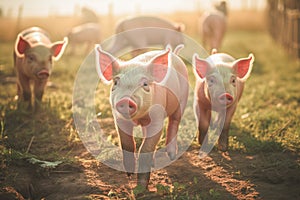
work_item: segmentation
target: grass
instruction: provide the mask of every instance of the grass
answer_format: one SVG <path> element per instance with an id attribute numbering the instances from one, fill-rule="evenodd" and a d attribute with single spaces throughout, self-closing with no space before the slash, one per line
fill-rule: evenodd
<path id="1" fill-rule="evenodd" d="M 299 61 L 289 57 L 285 51 L 273 41 L 265 31 L 261 31 L 261 27 L 253 30 L 238 30 L 234 29 L 228 32 L 224 41 L 222 51 L 237 57 L 247 57 L 249 53 L 253 53 L 255 57 L 254 67 L 251 77 L 247 80 L 243 96 L 234 117 L 230 131 L 230 151 L 238 151 L 249 154 L 266 153 L 290 151 L 299 154 L 300 146 L 300 95 L 299 91 L 300 69 Z M 74 158 L 68 157 L 69 153 L 73 151 L 73 146 L 80 141 L 72 121 L 72 94 L 77 72 L 85 56 L 76 56 L 64 55 L 55 65 L 51 80 L 53 86 L 46 89 L 43 101 L 43 112 L 33 115 L 23 110 L 17 110 L 14 97 L 16 93 L 16 84 L 10 80 L 15 76 L 13 69 L 12 58 L 13 42 L 1 42 L 0 49 L 0 148 L 1 166 L 13 164 L 17 160 L 27 156 L 45 160 L 67 160 L 75 163 Z M 114 129 L 110 107 L 108 101 L 109 87 L 99 83 L 96 89 L 95 96 L 96 107 L 95 112 L 99 114 L 98 119 L 102 122 L 107 122 L 106 133 L 109 141 L 114 144 L 118 144 L 118 138 Z M 173 183 L 173 188 L 157 184 L 157 191 L 164 194 L 172 199 L 201 199 L 203 194 L 188 194 L 187 186 L 179 183 Z M 182 123 L 181 128 L 194 135 L 188 120 Z M 207 195 L 213 199 L 219 199 L 219 192 L 212 188 Z M 196 40 L 200 41 L 194 30 L 188 29 L 194 36 Z M 193 115 L 192 108 L 187 108 L 186 115 Z M 34 147 L 29 148 L 30 140 L 35 137 L 33 141 Z"/>
<path id="2" fill-rule="evenodd" d="M 245 143 L 245 147 L 249 146 L 246 151 L 251 153 L 255 153 L 265 149 L 273 150 L 288 149 L 292 151 L 299 151 L 300 142 L 299 141 L 300 133 L 299 122 L 300 111 L 299 107 L 300 97 L 298 87 L 298 81 L 300 77 L 300 66 L 298 61 L 289 57 L 280 46 L 276 45 L 272 39 L 266 34 L 262 32 L 249 32 L 237 31 L 231 34 L 229 33 L 224 42 L 224 51 L 229 52 L 236 56 L 247 56 L 251 51 L 255 56 L 255 61 L 252 75 L 246 83 L 246 87 L 238 109 L 233 121 L 234 124 L 231 133 L 239 138 L 239 142 Z M 235 125 L 239 128 L 235 130 Z"/>

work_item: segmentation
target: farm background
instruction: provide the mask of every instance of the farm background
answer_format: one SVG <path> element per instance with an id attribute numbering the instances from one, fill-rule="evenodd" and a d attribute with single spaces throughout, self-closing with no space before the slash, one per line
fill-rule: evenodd
<path id="1" fill-rule="evenodd" d="M 183 4 L 181 0 L 172 1 L 168 0 L 163 3 L 157 0 L 149 2 L 143 1 L 134 1 L 129 4 L 126 0 L 116 1 L 79 1 L 75 0 L 66 2 L 64 1 L 53 1 L 45 3 L 32 0 L 26 2 L 15 0 L 7 2 L 7 1 L 0 2 L 1 15 L 1 23 L 7 27 L 7 31 L 0 33 L 0 40 L 5 41 L 9 40 L 13 41 L 19 31 L 33 24 L 53 30 L 49 30 L 55 39 L 57 37 L 65 36 L 72 27 L 82 22 L 81 8 L 86 7 L 91 9 L 98 14 L 99 24 L 103 32 L 103 39 L 109 36 L 113 33 L 115 25 L 118 20 L 131 15 L 137 15 L 141 14 L 154 15 L 158 14 L 163 17 L 166 17 L 175 21 L 183 21 L 187 28 L 187 34 L 195 34 L 199 23 L 197 18 L 206 10 L 212 9 L 212 4 L 218 1 L 196 0 L 190 0 Z M 266 2 L 263 0 L 248 1 L 236 0 L 232 0 L 228 2 L 231 12 L 229 22 L 229 26 L 252 29 L 265 29 L 265 22 L 260 19 L 263 19 L 260 12 L 266 8 Z M 243 23 L 250 14 L 253 18 L 250 24 Z M 55 28 L 48 27 L 50 24 L 55 25 Z"/>
<path id="2" fill-rule="evenodd" d="M 299 189 L 300 183 L 300 160 L 299 156 L 300 144 L 300 98 L 299 91 L 300 69 L 299 62 L 285 52 L 270 36 L 267 27 L 268 13 L 250 3 L 238 6 L 242 10 L 229 10 L 228 29 L 221 50 L 231 54 L 235 57 L 246 57 L 251 51 L 255 56 L 254 71 L 247 82 L 243 96 L 233 120 L 230 132 L 230 140 L 229 155 L 223 155 L 215 149 L 206 159 L 198 159 L 199 145 L 195 141 L 184 155 L 174 163 L 164 169 L 154 172 L 150 182 L 150 192 L 140 198 L 145 199 L 296 199 L 300 197 Z M 56 15 L 55 12 L 49 16 L 20 16 L 16 13 L 6 17 L 7 11 L 3 11 L 0 21 L 0 27 L 6 27 L 0 33 L 0 165 L 0 197 L 6 199 L 13 196 L 36 199 L 108 199 L 134 199 L 134 179 L 128 179 L 125 173 L 114 170 L 100 163 L 87 152 L 76 132 L 72 118 L 72 98 L 73 86 L 77 72 L 86 55 L 82 48 L 75 56 L 65 54 L 59 61 L 55 63 L 50 85 L 46 90 L 44 98 L 44 110 L 34 115 L 23 111 L 16 110 L 16 102 L 14 98 L 16 91 L 12 58 L 13 46 L 18 31 L 33 25 L 40 26 L 48 31 L 54 40 L 61 40 L 72 27 L 83 22 L 79 13 L 73 16 Z M 194 1 L 196 10 L 155 13 L 151 13 L 173 21 L 185 23 L 186 29 L 184 33 L 192 37 L 201 44 L 201 38 L 198 32 L 198 18 L 205 9 L 201 9 L 201 5 Z M 114 127 L 108 102 L 109 87 L 99 84 L 97 90 L 96 111 L 102 111 L 98 121 L 105 123 L 109 142 L 117 144 L 118 140 Z M 113 13 L 108 10 L 105 14 L 97 13 L 103 39 L 110 37 L 113 33 L 115 25 L 119 20 L 129 15 L 128 13 Z M 31 158 L 53 162 L 58 161 L 62 162 L 59 166 L 53 169 L 30 163 Z M 144 14 L 142 7 L 133 6 L 133 10 L 138 14 Z M 187 109 L 187 114 L 193 114 L 191 109 Z M 113 10 L 117 1 L 109 7 Z M 190 124 L 186 124 L 184 128 L 189 129 Z M 190 70 L 191 81 L 193 75 Z"/>

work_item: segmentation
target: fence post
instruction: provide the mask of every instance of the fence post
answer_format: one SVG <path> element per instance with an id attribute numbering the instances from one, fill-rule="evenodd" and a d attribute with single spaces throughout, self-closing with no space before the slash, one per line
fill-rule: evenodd
<path id="1" fill-rule="evenodd" d="M 269 14 L 269 18 L 268 23 L 269 31 L 274 40 L 280 44 L 286 49 L 288 53 L 293 55 L 300 59 L 300 0 L 268 0 Z"/>

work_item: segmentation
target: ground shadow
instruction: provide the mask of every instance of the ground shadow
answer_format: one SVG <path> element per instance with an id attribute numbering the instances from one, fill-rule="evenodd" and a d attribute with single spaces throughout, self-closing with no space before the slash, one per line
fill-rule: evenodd
<path id="1" fill-rule="evenodd" d="M 233 174 L 233 178 L 243 180 L 253 185 L 258 194 L 258 197 L 265 199 L 300 199 L 300 193 L 299 189 L 300 185 L 300 169 L 298 161 L 299 159 L 299 154 L 286 149 L 279 143 L 273 140 L 263 141 L 257 139 L 248 132 L 242 131 L 233 123 L 232 124 L 230 133 L 240 144 L 244 144 L 245 150 L 242 151 L 238 150 L 229 150 L 228 155 L 224 157 L 221 152 L 211 154 L 211 156 L 216 163 L 224 168 L 228 172 Z"/>
<path id="2" fill-rule="evenodd" d="M 5 130 L 1 141 L 1 171 L 0 175 L 1 183 L 0 199 L 69 199 L 85 199 L 134 198 L 133 189 L 136 184 L 136 176 L 128 178 L 126 173 L 112 169 L 96 160 L 85 148 L 81 142 L 74 139 L 72 135 L 73 123 L 71 117 L 69 121 L 60 119 L 55 110 L 46 108 L 43 112 L 33 115 L 13 109 L 7 109 L 4 114 Z M 193 145 L 177 160 L 165 168 L 152 173 L 149 187 L 150 191 L 141 195 L 137 199 L 219 199 L 296 199 L 300 197 L 298 189 L 300 185 L 300 173 L 297 154 L 286 150 L 277 143 L 257 140 L 249 133 L 243 132 L 243 138 L 238 133 L 238 127 L 233 123 L 231 129 L 231 136 L 235 136 L 239 142 L 244 144 L 246 150 L 254 147 L 263 147 L 255 151 L 243 152 L 239 150 L 230 149 L 228 154 L 223 154 L 215 149 L 206 157 L 202 159 L 199 158 L 199 146 Z M 39 165 L 30 163 L 27 159 L 32 157 L 47 161 L 63 161 L 56 168 L 46 168 Z M 3 196 L 8 194 L 8 190 L 15 194 L 13 197 Z"/>
<path id="3" fill-rule="evenodd" d="M 80 156 L 83 152 L 87 153 L 80 141 L 75 142 L 74 137 L 70 131 L 72 123 L 66 120 L 61 120 L 55 109 L 47 107 L 47 105 L 43 105 L 43 108 L 37 113 L 33 113 L 26 110 L 7 107 L 4 111 L 2 123 L 3 134 L 0 141 L 2 162 L 0 175 L 1 181 L 0 199 L 40 199 L 44 198 L 49 199 L 67 199 L 73 197 L 85 195 L 96 190 L 88 184 L 84 168 L 78 160 L 76 156 Z M 41 163 L 33 163 L 31 159 L 36 159 L 47 162 Z M 56 162 L 61 162 L 56 167 L 50 165 Z M 48 164 L 46 167 L 41 164 Z"/>

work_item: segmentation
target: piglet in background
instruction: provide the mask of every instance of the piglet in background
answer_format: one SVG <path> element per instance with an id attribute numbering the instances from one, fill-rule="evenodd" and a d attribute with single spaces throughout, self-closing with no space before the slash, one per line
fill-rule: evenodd
<path id="1" fill-rule="evenodd" d="M 64 41 L 60 41 L 53 43 L 50 41 L 49 36 L 46 31 L 40 28 L 36 27 L 32 27 L 25 30 L 18 34 L 17 39 L 15 43 L 14 56 L 14 65 L 16 70 L 17 80 L 17 90 L 18 98 L 19 102 L 26 102 L 31 109 L 32 105 L 32 93 L 30 85 L 33 81 L 34 104 L 36 109 L 38 108 L 43 96 L 45 87 L 52 70 L 53 60 L 58 60 L 62 55 L 67 44 L 67 38 L 64 38 Z"/>
<path id="2" fill-rule="evenodd" d="M 195 88 L 194 105 L 194 109 L 197 121 L 199 134 L 198 139 L 199 143 L 202 144 L 209 138 L 206 138 L 209 127 L 212 115 L 212 111 L 221 112 L 222 109 L 225 110 L 225 115 L 219 115 L 219 117 L 224 117 L 224 126 L 218 128 L 222 128 L 218 142 L 218 149 L 222 151 L 227 151 L 228 147 L 228 134 L 231 121 L 243 92 L 245 82 L 250 75 L 252 69 L 252 65 L 254 61 L 254 57 L 251 53 L 249 57 L 236 60 L 230 55 L 223 53 L 217 53 L 215 49 L 212 54 L 206 59 L 200 59 L 196 53 L 193 58 L 194 72 L 197 79 Z M 218 119 L 215 121 L 219 121 L 222 119 Z"/>
<path id="3" fill-rule="evenodd" d="M 136 150 L 133 132 L 134 126 L 140 125 L 142 128 L 144 139 L 139 151 L 138 162 L 138 184 L 146 189 L 148 185 L 150 177 L 151 167 L 153 163 L 154 153 L 161 136 L 164 124 L 164 119 L 168 116 L 168 126 L 166 136 L 166 150 L 168 155 L 171 160 L 175 159 L 177 151 L 177 133 L 179 124 L 187 102 L 189 88 L 187 71 L 186 66 L 179 56 L 176 55 L 179 49 L 183 45 L 179 45 L 173 52 L 169 49 L 165 50 L 158 50 L 147 52 L 127 61 L 122 61 L 116 58 L 104 51 L 99 46 L 95 48 L 96 56 L 97 70 L 102 82 L 109 83 L 113 82 L 110 95 L 110 101 L 115 122 L 118 133 L 123 154 L 123 162 L 125 170 L 130 174 L 135 173 L 136 159 L 135 154 Z"/>
<path id="4" fill-rule="evenodd" d="M 142 49 L 152 47 L 164 48 L 166 45 L 170 45 L 174 50 L 177 45 L 184 44 L 184 39 L 182 34 L 185 28 L 184 24 L 180 23 L 175 23 L 164 19 L 159 17 L 147 16 L 138 16 L 136 17 L 130 17 L 123 20 L 118 23 L 116 27 L 115 34 L 115 39 L 111 45 L 112 46 L 108 48 L 108 52 L 115 55 L 118 54 L 127 48 L 132 48 L 132 50 L 137 52 L 131 52 L 135 56 L 140 54 Z"/>
<path id="5" fill-rule="evenodd" d="M 68 34 L 69 46 L 69 51 L 71 55 L 74 55 L 76 50 L 77 49 L 83 45 L 86 45 L 86 49 L 84 53 L 88 54 L 88 52 L 92 50 L 95 44 L 101 43 L 100 42 L 101 38 L 101 34 L 100 27 L 98 23 L 86 23 L 73 27 Z"/>
<path id="6" fill-rule="evenodd" d="M 202 36 L 202 40 L 204 48 L 209 51 L 213 49 L 220 49 L 222 45 L 223 39 L 226 32 L 227 26 L 227 6 L 226 1 L 221 1 L 220 3 L 215 5 L 215 9 L 211 11 L 204 12 L 200 19 L 200 32 Z"/>

